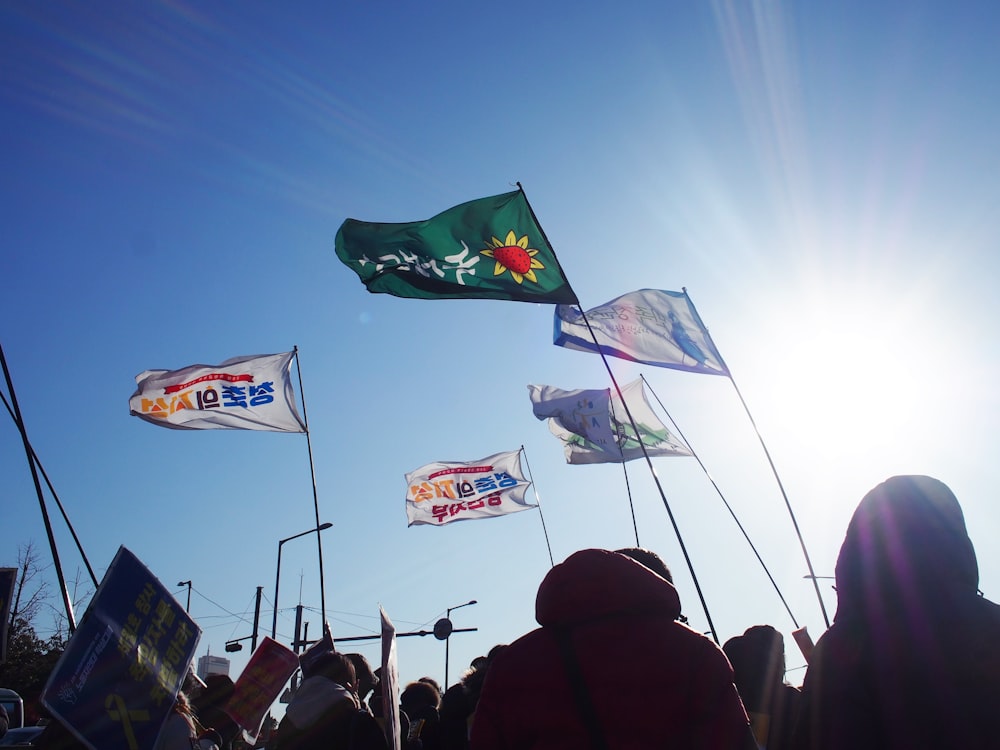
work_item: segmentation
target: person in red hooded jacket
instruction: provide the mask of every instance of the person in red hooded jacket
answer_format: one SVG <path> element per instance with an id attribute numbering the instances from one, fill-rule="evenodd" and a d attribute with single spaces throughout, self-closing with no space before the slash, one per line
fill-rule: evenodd
<path id="1" fill-rule="evenodd" d="M 661 560 L 663 576 L 628 555 L 596 548 L 577 552 L 551 569 L 540 585 L 536 600 L 536 621 L 542 626 L 509 645 L 490 665 L 472 726 L 471 750 L 547 750 L 683 748 L 687 750 L 742 750 L 755 747 L 747 716 L 734 684 L 733 672 L 722 650 L 714 642 L 678 621 L 681 613 L 680 599 Z"/>

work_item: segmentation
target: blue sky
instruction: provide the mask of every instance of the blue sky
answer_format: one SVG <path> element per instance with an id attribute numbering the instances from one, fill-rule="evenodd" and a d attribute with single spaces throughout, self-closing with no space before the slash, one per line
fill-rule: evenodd
<path id="1" fill-rule="evenodd" d="M 636 543 L 620 466 L 566 466 L 560 445 L 531 413 L 526 384 L 598 389 L 610 383 L 598 357 L 551 346 L 552 307 L 484 300 L 431 302 L 370 295 L 333 253 L 334 234 L 344 218 L 410 222 L 521 182 L 584 308 L 640 288 L 687 289 L 731 370 L 775 461 L 818 574 L 830 576 L 850 513 L 865 491 L 893 473 L 927 473 L 948 482 L 961 500 L 980 559 L 983 590 L 995 599 L 1000 552 L 985 545 L 1000 532 L 993 493 L 1000 480 L 991 452 L 998 439 L 997 221 L 1000 165 L 996 36 L 1000 11 L 987 2 L 836 3 L 741 2 L 580 4 L 571 12 L 520 2 L 476 8 L 466 3 L 45 3 L 11 2 L 0 8 L 0 131 L 3 143 L 0 334 L 28 431 L 99 576 L 124 543 L 167 585 L 193 580 L 192 614 L 203 629 L 199 655 L 250 634 L 256 586 L 264 586 L 262 627 L 269 632 L 278 541 L 314 525 L 306 440 L 299 434 L 164 431 L 127 415 L 136 373 L 298 347 L 323 519 L 327 613 L 336 637 L 375 634 L 380 603 L 403 631 L 429 628 L 449 608 L 475 598 L 479 604 L 452 613 L 456 627 L 478 627 L 450 643 L 451 682 L 474 657 L 533 628 L 534 593 L 550 561 L 538 512 L 434 528 L 406 528 L 404 474 L 433 460 L 469 461 L 524 446 L 556 562 L 584 546 L 619 547 Z M 824 624 L 782 496 L 730 381 L 612 361 L 621 383 L 643 374 L 700 456 L 762 554 L 799 621 L 817 638 Z M 702 470 L 689 459 L 657 459 L 655 464 L 722 640 L 765 621 L 789 634 L 790 618 Z M 19 436 L 10 421 L 0 432 L 0 564 L 13 565 L 19 545 L 48 546 Z M 692 626 L 708 629 L 661 500 L 644 464 L 627 466 L 641 542 L 670 563 Z M 320 630 L 316 546 L 306 537 L 283 547 L 278 640 L 291 640 L 295 602 L 309 607 L 310 635 Z M 401 677 L 444 676 L 444 645 L 430 637 L 400 640 Z M 66 576 L 83 566 L 52 506 Z M 837 602 L 827 580 L 822 588 L 831 617 Z M 355 648 L 377 660 L 377 646 L 364 642 Z M 803 664 L 788 638 L 789 667 Z"/>

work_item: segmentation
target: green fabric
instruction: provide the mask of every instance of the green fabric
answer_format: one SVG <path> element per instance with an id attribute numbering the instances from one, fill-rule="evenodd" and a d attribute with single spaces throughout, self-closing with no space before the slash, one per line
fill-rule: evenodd
<path id="1" fill-rule="evenodd" d="M 335 245 L 338 258 L 358 275 L 370 292 L 411 298 L 432 299 L 483 298 L 561 304 L 578 304 L 576 296 L 563 274 L 555 255 L 533 218 L 523 192 L 514 192 L 471 201 L 449 209 L 428 220 L 408 223 L 376 223 L 347 219 L 337 232 Z"/>

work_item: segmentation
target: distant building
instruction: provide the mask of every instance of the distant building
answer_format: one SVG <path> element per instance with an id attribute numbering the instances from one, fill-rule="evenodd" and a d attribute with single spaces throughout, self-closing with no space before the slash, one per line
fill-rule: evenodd
<path id="1" fill-rule="evenodd" d="M 212 655 L 199 656 L 196 673 L 203 680 L 210 675 L 217 674 L 229 676 L 230 660 L 226 658 Z"/>

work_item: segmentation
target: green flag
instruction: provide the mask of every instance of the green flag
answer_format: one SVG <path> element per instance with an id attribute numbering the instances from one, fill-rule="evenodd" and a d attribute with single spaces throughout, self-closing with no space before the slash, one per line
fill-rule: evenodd
<path id="1" fill-rule="evenodd" d="M 356 272 L 370 292 L 410 298 L 435 299 L 483 298 L 561 304 L 578 304 L 577 298 L 535 220 L 522 190 L 471 201 L 449 209 L 427 220 L 408 223 L 374 223 L 348 219 L 338 229 L 335 246 L 337 255 L 342 262 Z"/>

